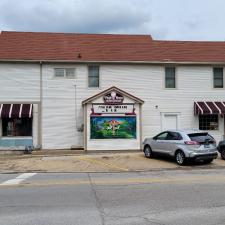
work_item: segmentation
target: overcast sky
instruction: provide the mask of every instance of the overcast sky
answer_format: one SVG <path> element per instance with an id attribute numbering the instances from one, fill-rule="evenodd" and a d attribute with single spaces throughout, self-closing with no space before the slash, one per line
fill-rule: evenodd
<path id="1" fill-rule="evenodd" d="M 154 39 L 181 40 L 212 40 L 225 41 L 225 0 L 0 0 L 0 30 L 29 31 L 66 32 L 91 33 L 112 33 L 135 34 L 151 34 Z"/>

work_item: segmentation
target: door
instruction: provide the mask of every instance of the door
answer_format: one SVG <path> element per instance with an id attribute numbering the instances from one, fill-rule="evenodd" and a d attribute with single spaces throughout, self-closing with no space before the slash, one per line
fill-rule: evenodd
<path id="1" fill-rule="evenodd" d="M 177 115 L 175 114 L 165 114 L 163 120 L 163 130 L 167 130 L 172 129 L 176 130 L 178 128 L 177 119 Z"/>
<path id="2" fill-rule="evenodd" d="M 152 147 L 153 152 L 166 153 L 167 151 L 166 144 L 167 146 L 167 140 L 168 132 L 164 132 L 162 133 L 161 133 L 154 138 L 151 144 L 151 149 Z"/>

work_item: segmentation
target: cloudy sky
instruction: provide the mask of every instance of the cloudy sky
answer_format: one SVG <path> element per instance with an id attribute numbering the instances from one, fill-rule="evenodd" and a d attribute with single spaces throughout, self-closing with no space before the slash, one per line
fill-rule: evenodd
<path id="1" fill-rule="evenodd" d="M 0 0 L 0 30 L 31 31 L 64 32 L 95 33 L 114 33 L 137 34 L 151 34 L 154 39 L 181 40 L 212 40 L 225 41 L 225 0 Z"/>

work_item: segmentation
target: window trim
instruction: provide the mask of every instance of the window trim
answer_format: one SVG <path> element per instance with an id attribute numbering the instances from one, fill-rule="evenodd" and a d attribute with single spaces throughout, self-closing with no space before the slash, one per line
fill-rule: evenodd
<path id="1" fill-rule="evenodd" d="M 177 90 L 178 89 L 177 74 L 177 67 L 172 65 L 170 66 L 164 66 L 164 80 L 163 78 L 164 84 L 163 85 L 165 90 Z M 175 87 L 173 88 L 166 87 L 166 68 L 174 68 L 175 72 Z"/>
<path id="2" fill-rule="evenodd" d="M 213 67 L 212 70 L 212 88 L 215 90 L 223 90 L 225 86 L 224 71 L 224 67 Z M 223 71 L 223 87 L 215 87 L 214 82 L 214 69 L 222 69 Z"/>
<path id="3" fill-rule="evenodd" d="M 99 64 L 88 64 L 87 67 L 87 89 L 93 90 L 94 88 L 94 90 L 97 89 L 101 89 L 101 68 Z M 90 87 L 89 84 L 89 67 L 91 66 L 98 66 L 99 72 L 98 76 L 99 78 L 99 86 L 97 87 Z"/>

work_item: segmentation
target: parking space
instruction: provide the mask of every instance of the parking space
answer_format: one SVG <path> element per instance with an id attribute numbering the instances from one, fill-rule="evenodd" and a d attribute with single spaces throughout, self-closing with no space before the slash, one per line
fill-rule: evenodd
<path id="1" fill-rule="evenodd" d="M 225 167 L 225 161 L 220 158 L 220 156 L 210 164 L 195 164 L 193 163 L 183 167 L 178 166 L 172 159 L 158 157 L 149 159 L 145 158 L 142 152 L 134 152 L 132 153 L 112 153 L 84 154 L 64 156 L 55 155 L 53 156 L 23 156 L 15 158 L 7 157 L 1 157 L 0 161 L 4 161 L 4 163 L 0 163 L 0 170 L 2 173 L 11 172 L 25 173 L 26 172 L 64 172 L 62 173 L 71 172 L 118 172 L 141 171 L 173 169 L 187 169 L 210 168 Z M 14 175 L 7 174 L 0 178 L 3 181 L 12 178 Z M 67 176 L 66 174 L 59 176 Z"/>

